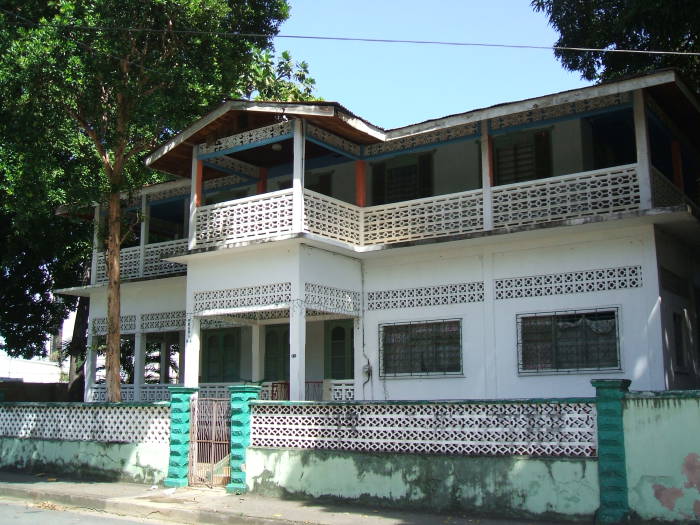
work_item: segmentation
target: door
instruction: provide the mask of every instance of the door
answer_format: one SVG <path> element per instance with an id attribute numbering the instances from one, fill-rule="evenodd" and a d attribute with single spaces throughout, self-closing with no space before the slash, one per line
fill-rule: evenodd
<path id="1" fill-rule="evenodd" d="M 224 329 L 208 330 L 203 331 L 202 368 L 200 383 L 230 383 L 240 381 L 241 345 L 241 328 L 228 328 Z"/>
<path id="2" fill-rule="evenodd" d="M 341 320 L 326 321 L 324 329 L 325 338 L 324 353 L 324 366 L 326 379 L 352 379 L 354 376 L 354 344 L 353 340 L 354 336 L 353 323 L 353 319 L 345 319 Z"/>
<path id="3" fill-rule="evenodd" d="M 289 339 L 289 325 L 270 325 L 266 326 L 265 337 L 265 375 L 264 380 L 271 382 L 288 382 L 290 374 L 289 369 L 290 350 Z"/>
<path id="4" fill-rule="evenodd" d="M 189 482 L 192 485 L 225 485 L 230 481 L 231 417 L 230 399 L 199 398 L 194 396 L 191 402 L 190 455 Z"/>

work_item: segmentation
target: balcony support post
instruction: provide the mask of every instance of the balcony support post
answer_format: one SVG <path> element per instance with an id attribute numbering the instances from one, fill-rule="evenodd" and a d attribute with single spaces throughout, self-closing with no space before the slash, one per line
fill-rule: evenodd
<path id="1" fill-rule="evenodd" d="M 483 230 L 492 230 L 494 226 L 493 215 L 493 210 L 492 187 L 494 182 L 493 145 L 489 130 L 489 120 L 482 120 L 480 125 L 481 131 L 481 166 L 483 205 Z"/>
<path id="2" fill-rule="evenodd" d="M 140 244 L 139 271 L 139 277 L 144 277 L 145 253 L 145 248 L 148 243 L 148 223 L 149 219 L 148 214 L 149 209 L 146 194 L 142 191 L 141 197 L 140 240 L 139 238 Z"/>
<path id="3" fill-rule="evenodd" d="M 202 195 L 202 186 L 203 166 L 202 161 L 198 160 L 197 152 L 199 147 L 193 145 L 192 152 L 191 181 L 190 204 L 188 242 L 188 249 L 193 250 L 196 246 L 196 214 L 197 208 L 201 205 Z"/>
<path id="4" fill-rule="evenodd" d="M 633 107 L 635 134 L 637 165 L 637 176 L 639 184 L 640 200 L 640 209 L 649 209 L 653 207 L 651 185 L 651 170 L 649 137 L 645 106 L 644 95 L 643 91 L 640 89 L 633 92 Z"/>
<path id="5" fill-rule="evenodd" d="M 264 358 L 265 334 L 264 325 L 256 324 L 251 326 L 251 381 L 256 382 L 261 382 L 264 378 Z"/>
<path id="6" fill-rule="evenodd" d="M 267 168 L 259 168 L 259 172 L 257 186 L 257 194 L 262 194 L 267 192 L 268 172 Z"/>
<path id="7" fill-rule="evenodd" d="M 142 400 L 142 392 L 145 376 L 145 357 L 146 335 L 139 330 L 135 333 L 134 340 L 134 374 L 133 383 L 134 401 L 138 402 Z"/>
<path id="8" fill-rule="evenodd" d="M 304 198 L 303 191 L 304 187 L 305 151 L 305 138 L 304 121 L 300 119 L 293 120 L 293 181 L 292 185 L 293 191 L 293 206 L 292 231 L 296 233 L 303 231 L 304 215 Z"/>
<path id="9" fill-rule="evenodd" d="M 355 204 L 360 207 L 366 207 L 366 161 L 362 160 L 355 160 L 355 189 L 356 193 L 355 200 Z"/>
<path id="10" fill-rule="evenodd" d="M 179 350 L 178 357 L 178 373 L 177 384 L 184 384 L 185 360 L 185 343 L 186 339 L 185 335 L 185 331 L 178 331 L 178 346 Z"/>
<path id="11" fill-rule="evenodd" d="M 92 326 L 89 326 L 87 338 L 86 358 L 85 365 L 85 377 L 84 400 L 86 402 L 93 401 L 92 396 L 96 379 L 96 362 L 97 354 L 94 347 L 94 337 L 92 331 Z"/>
<path id="12" fill-rule="evenodd" d="M 200 339 L 200 329 L 201 321 L 199 317 L 193 316 L 187 320 L 186 327 L 185 357 L 184 386 L 187 387 L 197 388 L 199 384 Z"/>
<path id="13" fill-rule="evenodd" d="M 289 333 L 290 341 L 290 382 L 289 399 L 292 401 L 303 401 L 306 397 L 305 360 L 306 332 L 306 310 L 304 302 L 300 301 L 295 301 L 290 308 L 290 329 Z"/>

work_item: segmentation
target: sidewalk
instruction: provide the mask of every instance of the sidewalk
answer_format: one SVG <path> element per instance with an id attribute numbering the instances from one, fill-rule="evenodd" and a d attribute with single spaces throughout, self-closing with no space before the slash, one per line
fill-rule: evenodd
<path id="1" fill-rule="evenodd" d="M 188 524 L 212 524 L 283 525 L 292 523 L 326 525 L 415 525 L 424 524 L 477 525 L 533 524 L 538 522 L 523 520 L 495 520 L 470 518 L 453 514 L 434 514 L 398 511 L 381 508 L 370 508 L 356 505 L 281 499 L 248 494 L 238 496 L 226 494 L 223 488 L 196 488 L 164 489 L 129 483 L 79 481 L 65 480 L 48 475 L 32 475 L 4 472 L 0 472 L 0 499 L 14 498 L 36 502 L 48 502 L 69 507 L 102 511 L 112 514 Z"/>

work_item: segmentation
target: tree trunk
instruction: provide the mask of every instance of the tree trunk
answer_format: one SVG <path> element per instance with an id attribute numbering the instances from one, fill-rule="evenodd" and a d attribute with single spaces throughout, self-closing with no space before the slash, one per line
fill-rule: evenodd
<path id="1" fill-rule="evenodd" d="M 87 353 L 87 337 L 89 310 L 89 297 L 79 297 L 76 309 L 76 314 L 72 337 L 68 349 L 69 359 L 70 359 L 68 392 L 70 401 L 82 401 L 84 397 L 84 363 Z M 78 366 L 79 361 L 83 364 Z"/>
<path id="2" fill-rule="evenodd" d="M 106 401 L 111 402 L 121 402 L 120 373 L 120 344 L 121 340 L 120 321 L 120 246 L 121 208 L 119 191 L 114 191 L 109 195 L 108 208 L 108 235 L 106 255 L 106 266 L 108 282 L 106 373 Z"/>

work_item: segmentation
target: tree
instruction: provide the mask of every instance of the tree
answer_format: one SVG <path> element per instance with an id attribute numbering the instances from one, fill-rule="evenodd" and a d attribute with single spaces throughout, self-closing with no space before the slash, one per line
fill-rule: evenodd
<path id="1" fill-rule="evenodd" d="M 71 133 L 87 140 L 100 165 L 98 182 L 107 208 L 106 262 L 108 283 L 108 328 L 106 358 L 108 401 L 119 401 L 120 309 L 120 277 L 119 252 L 123 237 L 120 192 L 142 185 L 154 177 L 140 162 L 140 156 L 171 136 L 223 99 L 241 96 L 241 79 L 254 62 L 257 50 L 268 50 L 281 22 L 288 16 L 289 8 L 285 0 L 103 0 L 92 2 L 77 0 L 58 0 L 51 2 L 17 0 L 4 3 L 0 15 L 0 43 L 4 52 L 0 58 L 0 95 L 3 100 L 36 114 L 44 113 L 60 120 Z M 237 37 L 222 37 L 220 33 L 239 33 Z"/>
<path id="2" fill-rule="evenodd" d="M 632 50 L 700 52 L 700 3 L 695 0 L 649 0 L 641 1 L 619 0 L 533 0 L 532 5 L 536 11 L 544 12 L 548 16 L 550 24 L 561 34 L 555 45 L 559 47 L 580 47 L 600 49 L 628 49 Z M 580 72 L 584 79 L 594 81 L 607 81 L 664 68 L 676 68 L 696 92 L 700 92 L 700 57 L 695 56 L 612 53 L 556 50 L 555 55 L 559 58 L 566 69 Z"/>

